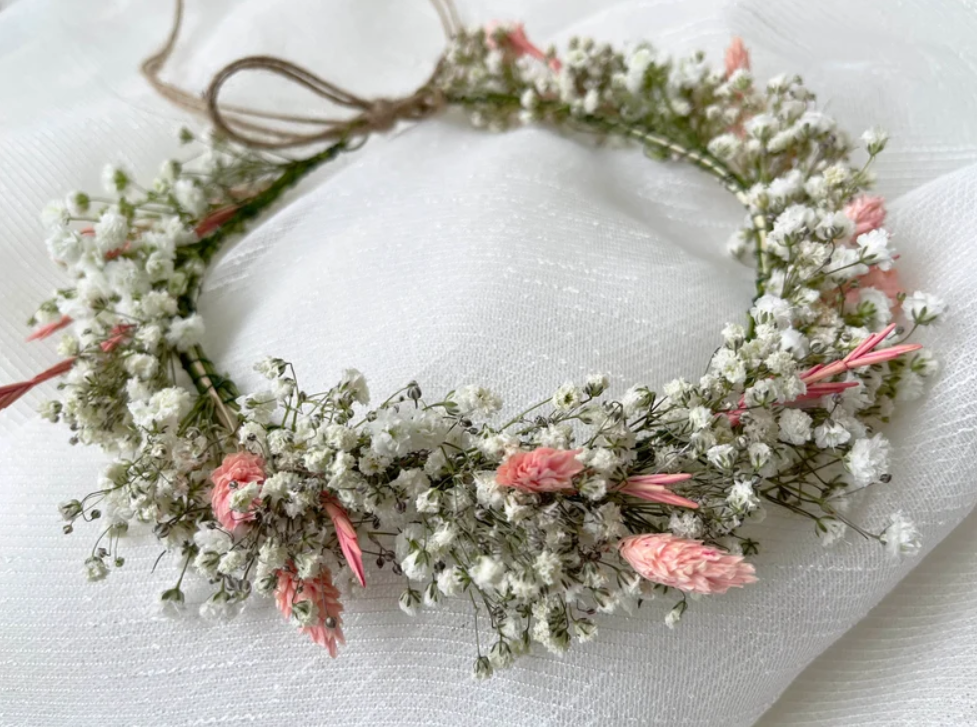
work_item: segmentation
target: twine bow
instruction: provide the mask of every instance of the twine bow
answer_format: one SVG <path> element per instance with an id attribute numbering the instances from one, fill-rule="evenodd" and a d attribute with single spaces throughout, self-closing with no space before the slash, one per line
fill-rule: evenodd
<path id="1" fill-rule="evenodd" d="M 415 92 L 400 98 L 364 99 L 292 62 L 271 56 L 260 55 L 245 57 L 228 64 L 215 75 L 204 95 L 199 96 L 161 79 L 160 74 L 176 45 L 183 17 L 184 1 L 176 0 L 174 22 L 166 42 L 158 52 L 144 61 L 141 72 L 159 93 L 179 107 L 208 117 L 214 127 L 230 140 L 253 148 L 281 149 L 327 142 L 389 130 L 400 121 L 416 121 L 428 117 L 442 108 L 445 102 L 443 95 L 434 83 L 443 67 L 443 57 L 436 65 L 430 77 Z M 222 103 L 219 99 L 220 91 L 230 78 L 244 71 L 265 71 L 279 76 L 308 90 L 333 104 L 359 111 L 356 116 L 342 118 L 282 114 Z M 431 0 L 449 40 L 462 25 L 451 0 Z M 310 133 L 294 130 L 294 126 L 312 126 L 318 129 Z"/>

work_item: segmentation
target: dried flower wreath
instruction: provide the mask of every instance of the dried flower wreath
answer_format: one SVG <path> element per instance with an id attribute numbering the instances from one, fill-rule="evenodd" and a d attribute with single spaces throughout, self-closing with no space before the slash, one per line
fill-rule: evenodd
<path id="1" fill-rule="evenodd" d="M 150 187 L 138 187 L 126 171 L 109 167 L 104 178 L 109 197 L 75 193 L 47 210 L 50 253 L 74 281 L 39 307 L 33 339 L 70 327 L 59 347 L 66 360 L 29 381 L 0 389 L 0 407 L 8 406 L 33 386 L 62 374 L 61 397 L 42 406 L 43 416 L 70 426 L 73 442 L 99 446 L 115 456 L 93 494 L 61 505 L 68 533 L 80 519 L 105 524 L 85 567 L 96 581 L 124 563 L 119 544 L 132 522 L 149 524 L 160 541 L 183 560 L 180 580 L 161 597 L 170 607 L 183 604 L 182 580 L 191 568 L 215 586 L 202 610 L 210 616 L 231 616 L 252 593 L 273 594 L 282 613 L 334 656 L 343 640 L 340 588 L 367 584 L 364 556 L 404 576 L 403 610 L 458 597 L 467 598 L 495 632 L 494 644 L 476 657 L 474 674 L 486 677 L 537 642 L 556 653 L 596 635 L 595 613 L 632 608 L 654 591 L 676 595 L 664 621 L 673 627 L 686 609 L 688 594 L 720 594 L 757 580 L 747 557 L 760 546 L 738 530 L 775 506 L 809 519 L 826 545 L 852 529 L 898 553 L 914 550 L 918 534 L 900 513 L 875 533 L 844 516 L 847 495 L 888 480 L 889 443 L 878 431 L 898 401 L 917 397 L 937 366 L 932 355 L 904 339 L 944 311 L 938 298 L 900 290 L 882 199 L 863 194 L 873 180 L 867 166 L 887 143 L 878 129 L 863 134 L 867 163 L 852 165 L 853 142 L 821 111 L 798 77 L 780 76 L 757 88 L 743 44 L 735 39 L 720 70 L 708 66 L 702 54 L 675 60 L 643 43 L 624 52 L 587 40 L 572 40 L 563 55 L 533 47 L 519 25 L 499 26 L 455 33 L 436 71 L 422 91 L 400 102 L 366 102 L 274 59 L 280 72 L 364 113 L 318 135 L 263 143 L 240 136 L 256 126 L 216 105 L 216 91 L 231 72 L 256 65 L 247 58 L 214 82 L 208 102 L 219 131 L 202 141 L 183 130 L 180 140 L 208 147 L 189 165 L 168 160 Z M 397 120 L 420 118 L 444 106 L 462 107 L 476 124 L 494 129 L 537 124 L 629 140 L 657 158 L 687 160 L 720 180 L 749 210 L 749 222 L 731 238 L 732 253 L 756 261 L 756 297 L 744 324 L 727 324 L 705 374 L 698 381 L 672 380 L 660 395 L 639 384 L 611 401 L 603 375 L 565 385 L 507 421 L 498 422 L 499 396 L 470 383 L 430 400 L 414 381 L 372 408 L 365 378 L 353 369 L 322 394 L 301 389 L 291 364 L 273 357 L 258 364 L 268 389 L 243 395 L 207 358 L 202 347 L 203 321 L 195 309 L 205 271 L 223 245 L 298 180 Z M 296 161 L 254 149 L 332 140 L 328 148 Z"/>

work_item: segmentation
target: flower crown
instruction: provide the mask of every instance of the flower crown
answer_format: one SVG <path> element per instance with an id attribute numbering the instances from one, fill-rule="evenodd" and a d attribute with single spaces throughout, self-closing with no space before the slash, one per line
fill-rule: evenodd
<path id="1" fill-rule="evenodd" d="M 180 141 L 207 146 L 192 163 L 165 161 L 160 178 L 142 188 L 123 169 L 106 169 L 107 198 L 75 192 L 46 211 L 50 253 L 73 281 L 39 307 L 33 340 L 70 327 L 58 347 L 66 359 L 28 382 L 0 388 L 0 409 L 46 380 L 63 375 L 60 398 L 42 406 L 43 416 L 70 426 L 72 442 L 100 446 L 114 457 L 93 493 L 60 506 L 68 534 L 78 521 L 105 523 L 85 568 L 93 581 L 125 563 L 119 549 L 131 523 L 145 523 L 182 564 L 180 579 L 161 598 L 170 607 L 183 604 L 182 580 L 191 569 L 214 586 L 201 611 L 210 616 L 232 616 L 253 593 L 273 595 L 283 615 L 334 656 L 344 638 L 342 592 L 368 583 L 367 559 L 404 577 L 400 606 L 408 613 L 453 597 L 467 599 L 494 640 L 474 661 L 475 676 L 486 677 L 538 642 L 555 653 L 596 636 L 596 613 L 630 609 L 657 592 L 671 598 L 664 621 L 674 627 L 694 594 L 719 594 L 757 581 L 750 557 L 761 545 L 739 531 L 775 506 L 807 519 L 827 546 L 850 529 L 900 554 L 917 548 L 917 530 L 900 512 L 877 531 L 857 525 L 845 515 L 849 495 L 889 480 L 889 444 L 879 430 L 899 401 L 915 398 L 937 367 L 932 354 L 905 340 L 944 311 L 939 299 L 900 288 L 882 199 L 864 194 L 874 178 L 867 167 L 887 142 L 877 129 L 862 135 L 867 160 L 853 164 L 854 143 L 820 110 L 798 77 L 780 76 L 757 88 L 743 43 L 735 39 L 721 69 L 710 68 L 702 54 L 674 59 L 644 43 L 625 51 L 575 38 L 562 56 L 534 47 L 518 24 L 456 33 L 430 85 L 445 105 L 464 109 L 476 125 L 499 130 L 526 123 L 631 141 L 656 158 L 686 160 L 717 178 L 748 209 L 748 221 L 730 240 L 733 256 L 756 263 L 756 297 L 743 325 L 727 324 L 705 373 L 698 381 L 673 380 L 659 394 L 640 384 L 611 399 L 604 375 L 565 385 L 502 422 L 500 397 L 466 381 L 430 399 L 414 381 L 373 407 L 365 379 L 353 369 L 322 394 L 303 390 L 291 364 L 274 357 L 257 364 L 268 388 L 244 395 L 205 355 L 197 303 L 205 270 L 225 243 L 265 211 L 295 182 L 356 145 L 347 137 L 305 158 L 290 160 L 238 146 L 219 134 L 200 140 L 183 130 Z"/>

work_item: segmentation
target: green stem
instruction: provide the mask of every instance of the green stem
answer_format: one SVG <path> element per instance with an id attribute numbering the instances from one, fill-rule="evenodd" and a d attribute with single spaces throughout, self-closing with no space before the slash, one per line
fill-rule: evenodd
<path id="1" fill-rule="evenodd" d="M 333 159 L 348 148 L 347 142 L 343 140 L 310 157 L 285 164 L 283 173 L 266 188 L 241 204 L 229 218 L 219 228 L 196 243 L 178 249 L 185 260 L 194 256 L 206 265 L 210 263 L 228 239 L 233 235 L 242 231 L 246 223 L 256 218 L 280 198 L 282 194 L 324 163 Z M 217 421 L 230 433 L 234 433 L 238 426 L 236 398 L 239 394 L 234 382 L 229 378 L 219 373 L 199 344 L 178 355 L 181 365 L 191 378 L 198 392 L 212 400 Z M 179 299 L 180 314 L 186 316 L 194 312 L 202 280 L 202 275 L 191 283 L 189 291 Z"/>

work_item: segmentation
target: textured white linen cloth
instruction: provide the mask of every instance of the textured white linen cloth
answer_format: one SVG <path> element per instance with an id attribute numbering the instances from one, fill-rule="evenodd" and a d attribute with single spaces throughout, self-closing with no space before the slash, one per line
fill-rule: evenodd
<path id="1" fill-rule="evenodd" d="M 953 306 L 945 324 L 920 336 L 942 359 L 945 371 L 922 402 L 902 407 L 889 431 L 896 454 L 892 484 L 856 507 L 859 519 L 875 528 L 895 509 L 912 515 L 924 535 L 925 553 L 905 563 L 891 562 L 875 544 L 854 540 L 825 551 L 806 522 L 772 515 L 764 524 L 757 586 L 695 605 L 675 632 L 661 625 L 667 605 L 655 600 L 635 614 L 601 619 L 599 639 L 558 658 L 540 651 L 486 683 L 470 680 L 474 633 L 466 603 L 411 619 L 397 609 L 398 582 L 388 573 L 369 571 L 370 589 L 347 597 L 347 646 L 335 661 L 284 624 L 269 602 L 258 600 L 231 624 L 162 620 L 153 612 L 156 594 L 176 579 L 171 560 L 150 572 L 158 551 L 150 534 L 134 533 L 126 547 L 127 565 L 101 584 L 87 584 L 80 570 L 95 529 L 61 535 L 55 505 L 93 489 L 103 457 L 66 445 L 66 432 L 36 419 L 34 394 L 0 417 L 0 725 L 185 725 L 340 721 L 345 725 L 977 725 L 977 535 L 973 516 L 937 548 L 977 502 L 973 470 L 977 381 L 974 374 L 977 175 L 975 9 L 953 2 L 728 2 L 489 0 L 459 4 L 468 22 L 522 17 L 535 40 L 561 42 L 577 32 L 616 42 L 649 38 L 676 54 L 704 47 L 716 61 L 732 33 L 746 37 L 759 77 L 800 71 L 830 111 L 853 133 L 882 121 L 895 137 L 877 168 L 908 285 L 939 294 Z M 211 357 L 247 387 L 253 362 L 271 353 L 293 361 L 304 383 L 327 386 L 348 365 L 362 369 L 379 397 L 415 378 L 431 393 L 474 381 L 501 391 L 512 408 L 592 371 L 608 372 L 618 393 L 634 382 L 660 383 L 701 371 L 725 321 L 739 319 L 751 299 L 751 272 L 726 258 L 724 241 L 743 214 L 733 200 L 693 169 L 649 162 L 636 150 L 603 150 L 538 129 L 491 136 L 448 116 L 379 140 L 325 170 L 227 254 L 210 276 L 203 299 Z M 21 380 L 55 361 L 54 343 L 25 344 L 23 321 L 60 279 L 45 255 L 37 213 L 69 188 L 95 189 L 105 161 L 125 161 L 144 178 L 176 150 L 173 131 L 183 117 L 152 94 L 136 72 L 138 61 L 166 35 L 171 7 L 156 0 L 20 0 L 0 12 L 0 378 Z M 250 52 L 285 55 L 365 95 L 407 92 L 426 76 L 441 42 L 433 12 L 421 1 L 343 0 L 331 3 L 189 0 L 188 27 L 169 76 L 198 89 L 222 63 Z M 239 99 L 261 93 L 278 107 L 308 102 L 280 86 L 254 78 L 230 90 Z"/>

